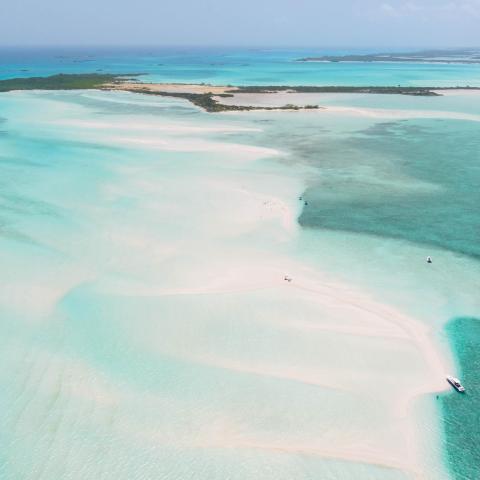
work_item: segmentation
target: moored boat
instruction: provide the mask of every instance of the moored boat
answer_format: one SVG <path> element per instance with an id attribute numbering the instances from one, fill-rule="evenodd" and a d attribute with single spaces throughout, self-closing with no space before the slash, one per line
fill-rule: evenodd
<path id="1" fill-rule="evenodd" d="M 447 380 L 458 392 L 463 393 L 465 392 L 465 389 L 461 383 L 460 380 L 452 376 L 448 375 L 446 378 Z"/>

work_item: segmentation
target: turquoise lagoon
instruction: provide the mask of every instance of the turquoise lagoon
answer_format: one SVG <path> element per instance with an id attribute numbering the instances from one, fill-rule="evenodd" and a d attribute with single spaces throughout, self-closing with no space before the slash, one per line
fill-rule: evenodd
<path id="1" fill-rule="evenodd" d="M 207 114 L 181 100 L 101 92 L 15 92 L 0 95 L 0 279 L 1 351 L 0 479 L 46 478 L 189 478 L 336 479 L 473 478 L 478 464 L 477 365 L 480 270 L 478 262 L 479 205 L 480 97 L 323 96 L 320 101 L 332 111 L 287 113 Z M 303 290 L 287 297 L 280 288 L 238 289 L 236 276 L 247 262 L 276 264 L 282 258 L 328 274 L 334 282 L 355 287 L 426 326 L 449 367 L 466 381 L 468 392 L 465 398 L 448 391 L 421 395 L 408 407 L 415 433 L 419 472 L 411 472 L 393 459 L 383 464 L 367 454 L 384 443 L 387 452 L 404 451 L 386 407 L 391 398 L 353 377 L 352 361 L 390 387 L 392 382 L 407 383 L 405 369 L 420 382 L 424 371 L 416 350 L 394 339 L 377 343 L 374 336 L 360 345 L 355 337 L 356 318 L 349 309 L 336 317 L 327 307 L 322 314 L 333 325 L 321 331 L 292 328 L 292 319 L 314 326 L 318 310 Z M 204 72 L 187 56 L 167 80 L 224 83 L 271 83 L 285 54 L 267 51 L 268 61 L 242 76 L 240 67 L 208 66 Z M 410 83 L 456 82 L 475 73 L 459 76 L 460 66 L 413 66 L 414 72 L 377 65 L 368 74 L 389 80 L 406 74 Z M 298 216 L 299 228 L 292 238 L 277 223 L 275 197 L 277 193 Z M 12 77 L 21 64 L 43 74 L 53 73 L 63 65 L 43 62 L 41 55 L 35 62 L 16 57 L 2 73 Z M 330 368 L 343 387 L 317 383 L 316 370 Z M 216 279 L 232 258 L 239 262 L 225 278 L 229 291 L 220 291 Z M 281 83 L 308 83 L 308 74 L 294 70 Z M 63 61 L 74 71 L 91 71 L 88 64 Z M 134 65 L 131 52 L 127 64 L 117 63 L 114 71 L 129 71 Z M 342 448 L 335 454 L 324 447 L 329 443 Z M 355 449 L 366 452 L 363 460 L 350 454 Z M 336 84 L 337 68 L 325 82 Z M 424 261 L 429 253 L 435 260 L 430 267 Z M 252 54 L 228 53 L 228 59 Z M 309 202 L 305 207 L 298 199 L 299 193 Z M 205 284 L 211 294 L 198 295 Z M 100 68 L 111 71 L 110 60 Z M 316 69 L 310 83 L 320 78 Z"/>
<path id="2" fill-rule="evenodd" d="M 391 302 L 421 318 L 436 329 L 437 340 L 447 353 L 452 344 L 458 374 L 468 387 L 465 397 L 449 392 L 435 396 L 434 402 L 443 419 L 443 441 L 447 465 L 453 478 L 476 479 L 480 462 L 477 434 L 480 430 L 478 390 L 479 308 L 480 269 L 478 265 L 480 224 L 479 210 L 480 154 L 480 97 L 465 96 L 430 99 L 405 99 L 399 96 L 337 96 L 323 99 L 323 106 L 350 107 L 375 113 L 380 118 L 374 121 L 362 115 L 346 119 L 344 114 L 323 119 L 299 116 L 285 125 L 274 119 L 265 128 L 270 144 L 293 153 L 290 158 L 313 170 L 303 197 L 308 201 L 299 218 L 300 225 L 311 233 L 309 256 L 315 249 L 321 259 L 319 265 L 340 273 L 343 279 L 369 285 Z M 424 262 L 425 254 L 434 254 L 434 263 L 430 268 Z M 331 257 L 321 254 L 335 245 L 336 255 Z"/>
<path id="3" fill-rule="evenodd" d="M 60 48 L 0 48 L 0 79 L 17 77 L 44 76 L 60 73 L 89 73 L 93 72 L 126 73 L 142 73 L 144 81 L 165 82 L 196 83 L 202 82 L 220 85 L 372 85 L 480 86 L 480 64 L 376 63 L 312 63 L 295 61 L 300 58 L 323 55 L 334 55 L 376 53 L 376 49 L 353 50 L 349 49 L 299 48 L 293 49 L 237 48 L 206 48 L 184 47 L 157 48 L 153 47 L 129 48 Z"/>

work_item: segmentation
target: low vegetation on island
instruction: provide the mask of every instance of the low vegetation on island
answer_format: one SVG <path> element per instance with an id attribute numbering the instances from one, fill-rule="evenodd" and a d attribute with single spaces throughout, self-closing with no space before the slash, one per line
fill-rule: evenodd
<path id="1" fill-rule="evenodd" d="M 0 92 L 5 92 L 15 90 L 62 90 L 91 89 L 101 88 L 106 84 L 118 83 L 139 75 L 135 74 L 127 75 L 102 74 L 98 73 L 90 73 L 88 74 L 60 74 L 44 77 L 17 78 L 0 80 Z"/>
<path id="2" fill-rule="evenodd" d="M 145 89 L 138 89 L 126 90 L 131 92 L 180 98 L 188 100 L 193 104 L 209 112 L 240 111 L 265 110 L 295 110 L 316 109 L 321 108 L 317 105 L 312 105 L 300 106 L 289 104 L 282 106 L 268 107 L 270 106 L 257 106 L 239 105 L 225 104 L 221 103 L 214 97 L 223 98 L 234 97 L 233 93 L 214 94 L 208 93 L 167 92 L 165 91 L 150 90 L 146 87 Z M 241 87 L 234 91 L 238 93 L 244 92 Z"/>
<path id="3" fill-rule="evenodd" d="M 273 93 L 277 92 L 308 93 L 358 93 L 381 94 L 398 94 L 405 95 L 428 96 L 438 96 L 439 94 L 433 90 L 438 90 L 437 88 L 429 87 L 376 86 L 247 86 L 238 88 L 237 93 Z"/>
<path id="4" fill-rule="evenodd" d="M 317 105 L 295 105 L 290 103 L 283 106 L 258 106 L 229 104 L 221 103 L 220 98 L 232 98 L 236 94 L 243 93 L 264 94 L 281 92 L 294 93 L 356 93 L 379 94 L 394 94 L 420 96 L 439 96 L 438 91 L 456 88 L 473 89 L 477 87 L 422 87 L 400 86 L 255 86 L 225 87 L 221 89 L 221 93 L 212 91 L 220 87 L 212 87 L 195 85 L 190 86 L 196 88 L 194 92 L 188 91 L 190 85 L 178 85 L 184 89 L 179 92 L 166 88 L 172 84 L 151 84 L 138 82 L 138 77 L 142 74 L 125 74 L 121 75 L 104 73 L 91 73 L 89 74 L 60 74 L 44 77 L 17 78 L 0 80 L 0 92 L 6 92 L 16 90 L 68 90 L 91 89 L 118 90 L 144 94 L 182 98 L 203 109 L 208 112 L 243 111 L 260 110 L 305 110 L 322 108 Z"/>
<path id="5" fill-rule="evenodd" d="M 426 50 L 414 52 L 383 53 L 365 54 L 331 55 L 323 55 L 315 57 L 307 57 L 298 59 L 299 62 L 373 62 L 418 63 L 452 63 L 475 64 L 480 64 L 480 50 L 476 49 L 458 49 L 454 50 Z"/>

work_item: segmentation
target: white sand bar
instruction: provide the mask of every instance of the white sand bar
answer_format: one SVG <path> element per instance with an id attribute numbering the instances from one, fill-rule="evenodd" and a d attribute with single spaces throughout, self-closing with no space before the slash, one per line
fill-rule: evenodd
<path id="1" fill-rule="evenodd" d="M 23 94 L 35 106 L 28 121 L 17 119 L 19 128 L 36 127 L 36 136 L 62 135 L 106 148 L 102 162 L 82 156 L 79 170 L 65 170 L 61 193 L 42 178 L 42 199 L 58 206 L 73 219 L 66 227 L 55 224 L 55 235 L 48 229 L 38 230 L 35 238 L 50 254 L 34 262 L 43 275 L 40 290 L 38 275 L 27 279 L 15 256 L 3 249 L 2 264 L 15 273 L 1 293 L 3 305 L 28 324 L 40 326 L 44 342 L 26 353 L 21 342 L 12 342 L 10 356 L 27 401 L 14 406 L 17 433 L 34 432 L 23 437 L 25 457 L 15 459 L 24 469 L 21 478 L 63 478 L 61 472 L 82 471 L 83 478 L 253 479 L 260 480 L 441 478 L 440 471 L 427 473 L 419 446 L 418 422 L 430 426 L 431 417 L 417 417 L 412 403 L 420 394 L 444 389 L 445 366 L 424 323 L 387 304 L 360 285 L 342 282 L 291 252 L 310 248 L 296 221 L 307 172 L 280 164 L 274 151 L 219 139 L 229 116 L 219 116 L 202 130 L 198 115 L 193 118 L 96 113 L 95 122 L 89 122 L 90 110 L 47 95 Z M 28 451 L 34 447 L 43 452 L 47 462 L 41 467 L 27 461 Z M 104 92 L 100 97 L 130 102 L 131 94 Z M 232 119 L 227 130 L 254 128 Z M 27 245 L 21 262 L 33 261 Z M 330 253 L 311 250 L 312 259 Z M 99 167 L 101 174 L 88 174 Z"/>

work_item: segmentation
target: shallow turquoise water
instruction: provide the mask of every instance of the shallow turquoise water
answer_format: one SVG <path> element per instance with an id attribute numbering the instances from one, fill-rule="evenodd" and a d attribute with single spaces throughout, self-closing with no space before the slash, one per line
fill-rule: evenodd
<path id="1" fill-rule="evenodd" d="M 478 96 L 419 98 L 396 96 L 342 95 L 316 99 L 320 104 L 329 107 L 352 107 L 374 112 L 373 118 L 366 115 L 327 113 L 323 115 L 301 114 L 293 118 L 273 116 L 261 124 L 265 130 L 258 139 L 291 153 L 288 159 L 312 170 L 305 195 L 308 205 L 303 210 L 299 220 L 302 227 L 355 232 L 402 239 L 480 258 L 480 245 L 478 241 L 480 233 L 480 192 L 478 188 L 480 181 L 480 101 Z"/>
<path id="2" fill-rule="evenodd" d="M 0 232 L 2 269 L 1 334 L 3 339 L 2 362 L 10 367 L 1 373 L 0 415 L 0 477 L 5 478 L 135 478 L 140 470 L 146 478 L 173 470 L 182 479 L 200 470 L 202 478 L 295 478 L 407 478 L 400 470 L 294 454 L 258 453 L 247 447 L 228 451 L 213 447 L 189 448 L 186 437 L 196 425 L 198 411 L 213 423 L 211 435 L 217 435 L 214 412 L 224 412 L 241 421 L 253 417 L 252 424 L 271 435 L 294 435 L 297 428 L 315 438 L 317 425 L 328 425 L 330 417 L 355 409 L 350 396 L 279 382 L 190 361 L 171 353 L 169 345 L 183 345 L 173 334 L 175 324 L 187 338 L 202 337 L 202 345 L 262 362 L 273 353 L 267 349 L 274 333 L 267 328 L 260 331 L 250 320 L 268 316 L 271 305 L 282 304 L 281 296 L 229 298 L 175 302 L 174 298 L 157 302 L 143 297 L 108 294 L 111 282 L 140 282 L 146 271 L 131 272 L 139 251 L 188 234 L 191 227 L 209 217 L 208 205 L 196 218 L 183 218 L 181 208 L 177 220 L 163 224 L 161 200 L 153 205 L 155 182 L 167 192 L 194 172 L 215 175 L 217 168 L 232 168 L 241 176 L 241 165 L 225 166 L 226 153 L 162 152 L 119 143 L 129 130 L 120 130 L 114 138 L 105 137 L 101 126 L 93 133 L 74 121 L 109 123 L 161 122 L 164 127 L 176 122 L 195 127 L 222 125 L 247 126 L 258 131 L 187 134 L 189 140 L 231 141 L 277 148 L 289 154 L 278 161 L 306 172 L 308 202 L 299 221 L 314 237 L 308 251 L 318 264 L 381 295 L 437 328 L 450 317 L 478 313 L 478 271 L 480 122 L 466 119 L 440 118 L 381 119 L 350 116 L 294 114 L 206 115 L 182 101 L 89 92 L 0 95 Z M 422 83 L 470 81 L 478 74 L 476 67 L 412 65 L 297 65 L 290 61 L 301 52 L 217 52 L 185 56 L 170 52 L 139 56 L 135 53 L 57 58 L 47 55 L 16 57 L 1 65 L 3 77 L 71 71 L 92 71 L 92 66 L 118 72 L 142 69 L 151 73 L 150 79 L 223 83 Z M 441 396 L 448 466 L 473 475 L 478 461 L 478 429 L 474 339 L 478 332 L 474 319 L 454 322 L 447 328 L 469 392 L 464 403 L 455 395 Z M 405 97 L 353 96 L 330 98 L 330 105 L 453 112 L 479 114 L 478 100 L 461 98 L 426 99 Z M 409 265 L 411 252 L 424 254 L 430 247 L 436 252 L 434 270 Z M 156 312 L 160 312 L 164 353 L 160 355 L 148 338 L 156 338 Z M 208 338 L 186 321 L 196 314 L 209 319 Z M 341 417 L 343 429 L 365 428 L 365 416 Z M 133 242 L 127 256 L 115 243 L 117 231 Z M 204 201 L 196 192 L 177 188 L 186 204 Z M 458 431 L 456 420 L 466 415 L 471 429 Z M 292 338 L 280 338 L 286 348 L 273 354 L 280 363 Z M 145 247 L 135 235 L 139 231 L 153 236 Z M 239 323 L 223 322 L 233 311 L 238 312 Z M 158 433 L 168 446 L 155 447 Z M 220 425 L 218 431 L 229 434 L 231 425 Z M 94 394 L 95 401 L 84 395 L 83 387 Z M 46 308 L 59 295 L 54 311 Z M 186 266 L 193 258 L 175 259 Z M 149 137 L 141 131 L 134 134 L 141 140 Z M 175 262 L 161 266 L 169 273 Z M 243 336 L 254 339 L 252 345 L 241 340 Z M 442 478 L 434 468 L 431 478 Z M 180 447 L 170 446 L 180 438 Z M 30 72 L 19 72 L 26 64 Z"/>
<path id="3" fill-rule="evenodd" d="M 480 122 L 473 120 L 447 118 L 450 112 L 477 114 L 480 110 L 479 98 L 405 99 L 398 97 L 338 96 L 326 101 L 325 105 L 375 108 L 385 112 L 401 109 L 427 112 L 425 116 L 435 111 L 446 112 L 438 118 L 392 118 L 345 117 L 341 115 L 300 115 L 286 120 L 272 115 L 267 122 L 259 120 L 266 130 L 258 139 L 290 153 L 284 162 L 294 162 L 309 170 L 308 188 L 302 198 L 309 203 L 304 208 L 298 222 L 313 233 L 309 251 L 318 250 L 321 265 L 338 272 L 342 278 L 369 285 L 387 299 L 439 328 L 437 335 L 446 348 L 451 344 L 458 362 L 458 373 L 470 391 L 464 398 L 450 392 L 431 399 L 441 406 L 446 463 L 454 478 L 475 479 L 480 461 L 478 450 L 480 428 L 478 382 L 478 319 L 462 318 L 449 322 L 445 331 L 441 325 L 458 313 L 474 315 L 479 312 L 478 291 L 480 287 L 479 264 L 480 206 Z M 427 269 L 424 260 L 428 252 L 434 256 L 434 265 Z M 323 252 L 331 250 L 337 253 L 325 260 Z M 315 239 L 315 234 L 320 231 L 324 240 Z M 389 243 L 388 238 L 401 241 Z"/>
<path id="4" fill-rule="evenodd" d="M 34 75 L 46 76 L 56 73 L 73 73 L 103 71 L 114 73 L 145 73 L 145 81 L 200 83 L 247 85 L 419 85 L 433 86 L 480 85 L 480 65 L 442 64 L 350 63 L 315 63 L 295 62 L 299 58 L 327 54 L 342 54 L 352 52 L 347 50 L 303 49 L 270 49 L 254 48 L 250 49 L 192 48 L 152 48 L 124 49 L 109 49 L 101 48 L 79 49 L 0 49 L 0 78 L 26 77 Z"/>
<path id="5" fill-rule="evenodd" d="M 446 327 L 447 333 L 452 343 L 455 354 L 461 374 L 461 380 L 467 387 L 467 393 L 462 395 L 455 393 L 440 396 L 441 409 L 445 419 L 444 423 L 446 448 L 452 475 L 456 479 L 477 478 L 480 461 L 480 445 L 478 440 L 480 420 L 480 404 L 478 399 L 480 394 L 480 322 L 478 318 L 465 317 L 452 319 Z"/>
<path id="6" fill-rule="evenodd" d="M 328 168 L 328 173 L 320 177 L 317 185 L 311 185 L 305 194 L 310 206 L 304 209 L 300 221 L 302 226 L 348 231 L 400 238 L 419 243 L 423 243 L 480 258 L 480 246 L 478 242 L 480 223 L 480 193 L 478 187 L 480 180 L 480 122 L 441 120 L 410 120 L 405 121 L 379 123 L 371 127 L 353 133 L 341 143 L 328 141 L 328 132 L 314 148 L 316 161 L 322 169 Z"/>
<path id="7" fill-rule="evenodd" d="M 0 476 L 7 480 L 28 478 L 51 479 L 215 478 L 312 479 L 407 479 L 402 469 L 323 457 L 310 447 L 318 440 L 340 433 L 361 442 L 369 418 L 378 416 L 376 403 L 362 402 L 348 391 L 314 387 L 307 382 L 254 372 L 256 367 L 318 361 L 317 335 L 309 335 L 306 341 L 269 321 L 283 312 L 297 312 L 296 300 L 284 298 L 278 289 L 203 295 L 182 295 L 182 291 L 157 296 L 149 288 L 180 288 L 192 265 L 202 264 L 204 254 L 223 245 L 210 245 L 215 232 L 201 230 L 215 211 L 210 205 L 218 201 L 189 180 L 193 175 L 199 183 L 212 181 L 221 170 L 231 171 L 239 189 L 249 178 L 242 153 L 223 151 L 180 150 L 194 140 L 231 141 L 234 134 L 203 131 L 204 127 L 225 127 L 225 118 L 203 113 L 184 102 L 108 93 L 13 93 L 0 96 L 5 134 L 0 137 L 1 204 L 0 259 L 2 265 L 0 297 L 2 360 L 0 403 Z M 354 339 L 346 335 L 342 350 L 332 345 L 324 351 L 346 366 Z M 378 355 L 386 348 L 373 342 L 368 347 L 369 356 L 359 361 L 382 368 Z M 196 232 L 191 253 L 176 254 L 174 242 L 188 241 L 192 231 Z M 173 142 L 172 151 L 143 147 L 142 140 Z M 248 118 L 231 117 L 228 126 L 255 128 Z M 249 231 L 227 242 L 227 260 Z M 282 169 L 274 162 L 268 165 L 271 183 Z M 130 135 L 141 143 L 121 144 Z M 195 215 L 185 216 L 187 209 L 195 208 Z M 390 436 L 379 424 L 380 435 Z M 220 199 L 228 206 L 228 194 Z M 254 370 L 241 370 L 245 364 Z"/>

